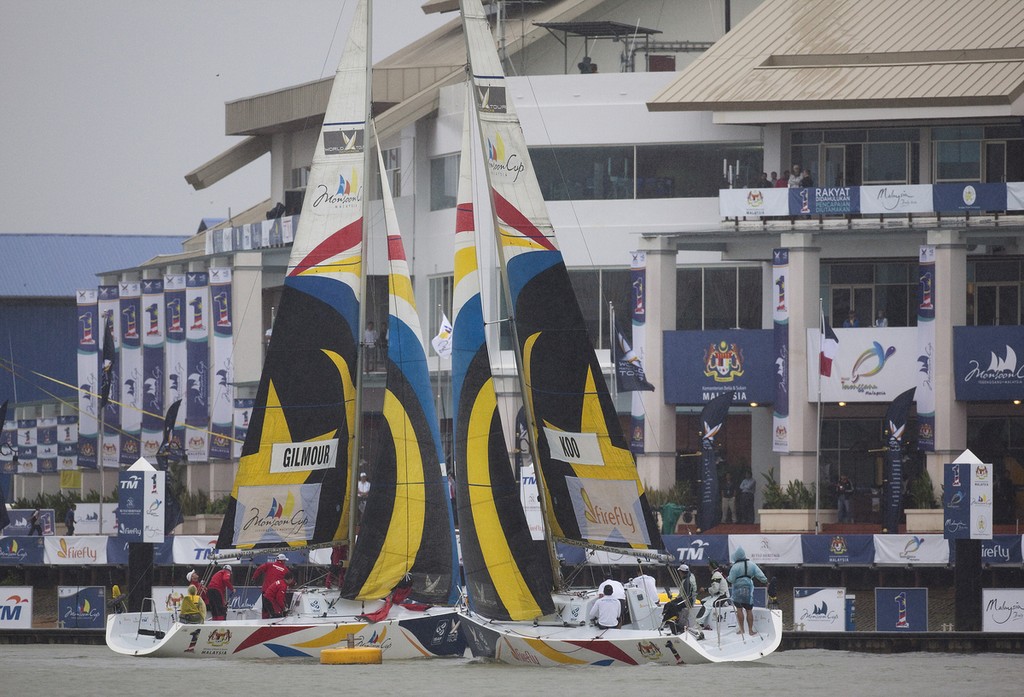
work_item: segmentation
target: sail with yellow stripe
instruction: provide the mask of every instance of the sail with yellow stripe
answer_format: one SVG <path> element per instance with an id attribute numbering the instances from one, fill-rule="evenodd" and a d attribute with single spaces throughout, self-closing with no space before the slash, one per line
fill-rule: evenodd
<path id="1" fill-rule="evenodd" d="M 444 470 L 439 428 L 410 274 L 388 180 L 381 176 L 389 265 L 389 308 L 386 377 L 382 424 L 373 438 L 377 444 L 374 466 L 374 478 L 342 591 L 342 597 L 365 600 L 383 597 L 408 576 L 411 583 L 411 597 L 422 602 L 451 605 L 457 598 L 458 560 L 454 542 L 454 529 L 447 476 Z"/>
<path id="2" fill-rule="evenodd" d="M 470 116 L 467 101 L 457 200 L 454 275 L 454 311 L 452 360 L 454 452 L 462 557 L 470 609 L 488 618 L 506 620 L 530 619 L 553 612 L 551 570 L 542 544 L 534 542 L 521 504 L 517 479 L 512 472 L 498 411 L 496 394 L 485 339 L 479 279 L 472 195 Z"/>
<path id="3" fill-rule="evenodd" d="M 367 106 L 366 75 L 367 10 L 363 0 L 356 9 L 350 36 L 335 77 L 322 128 L 313 155 L 307 189 L 295 235 L 281 297 L 239 466 L 218 543 L 218 549 L 291 546 L 296 547 L 346 540 L 348 536 L 348 475 L 355 421 L 360 285 L 362 272 L 364 155 Z"/>
<path id="4" fill-rule="evenodd" d="M 506 83 L 482 7 L 477 0 L 467 0 L 462 4 L 472 76 L 472 83 L 507 300 L 512 312 L 517 356 L 545 516 L 550 538 L 580 544 L 661 550 L 662 543 L 632 455 L 629 450 L 558 246 L 516 112 L 506 90 Z"/>

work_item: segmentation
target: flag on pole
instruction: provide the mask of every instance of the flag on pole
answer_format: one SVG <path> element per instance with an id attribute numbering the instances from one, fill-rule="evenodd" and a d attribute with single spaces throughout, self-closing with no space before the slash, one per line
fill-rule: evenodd
<path id="1" fill-rule="evenodd" d="M 438 355 L 444 358 L 450 358 L 452 351 L 452 336 L 453 328 L 446 315 L 442 314 L 442 321 L 437 335 L 431 340 L 431 344 Z"/>
<path id="2" fill-rule="evenodd" d="M 635 353 L 618 326 L 615 327 L 616 338 L 613 344 L 613 358 L 615 366 L 617 390 L 621 392 L 636 391 L 654 391 L 655 387 L 646 380 L 645 372 L 639 358 Z"/>
<path id="3" fill-rule="evenodd" d="M 107 319 L 105 326 L 102 350 L 102 369 L 100 389 L 100 413 L 107 406 L 110 397 L 112 374 L 115 358 L 115 348 L 113 332 L 113 324 L 111 320 Z"/>
<path id="4" fill-rule="evenodd" d="M 821 319 L 820 352 L 820 375 L 826 377 L 830 377 L 832 370 L 832 363 L 838 352 L 839 341 L 837 336 L 830 325 L 827 317 L 822 314 Z"/>

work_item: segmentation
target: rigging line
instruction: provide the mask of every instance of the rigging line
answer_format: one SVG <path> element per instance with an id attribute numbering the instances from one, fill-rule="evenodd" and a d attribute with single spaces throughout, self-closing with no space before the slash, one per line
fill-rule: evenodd
<path id="1" fill-rule="evenodd" d="M 71 389 L 77 393 L 84 393 L 96 398 L 100 397 L 99 393 L 91 392 L 31 369 L 27 371 L 46 380 Z M 51 397 L 59 403 L 70 408 L 81 415 L 82 411 L 76 403 L 70 402 L 45 389 L 38 384 L 32 383 L 38 390 Z M 116 400 L 110 399 L 108 403 L 159 419 L 161 424 L 166 415 L 146 411 Z M 236 443 L 243 443 L 233 437 L 216 433 L 206 429 L 191 426 L 187 428 L 213 436 L 218 436 Z M 24 374 L 13 369 L 14 363 L 0 360 L 0 366 L 15 375 L 20 376 L 25 379 Z M 130 436 L 141 441 L 141 435 L 137 438 L 107 422 L 104 425 L 122 435 Z M 93 418 L 99 420 L 99 414 L 86 414 Z"/>

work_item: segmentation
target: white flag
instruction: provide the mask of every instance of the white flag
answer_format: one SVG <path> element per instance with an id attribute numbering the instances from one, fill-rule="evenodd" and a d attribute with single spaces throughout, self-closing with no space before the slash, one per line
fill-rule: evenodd
<path id="1" fill-rule="evenodd" d="M 435 351 L 440 357 L 447 358 L 451 357 L 452 347 L 452 336 L 453 328 L 446 316 L 442 313 L 442 321 L 437 335 L 432 339 L 431 343 Z"/>

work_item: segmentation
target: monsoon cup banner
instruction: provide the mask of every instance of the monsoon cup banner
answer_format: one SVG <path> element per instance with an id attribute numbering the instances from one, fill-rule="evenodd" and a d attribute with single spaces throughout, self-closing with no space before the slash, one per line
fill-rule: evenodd
<path id="1" fill-rule="evenodd" d="M 103 586 L 58 586 L 58 627 L 66 629 L 76 628 L 101 629 L 105 626 L 105 591 Z"/>
<path id="2" fill-rule="evenodd" d="M 995 401 L 1019 399 L 1024 392 L 1024 326 L 953 327 L 955 396 L 958 401 Z"/>
<path id="3" fill-rule="evenodd" d="M 1024 209 L 1024 183 L 896 185 L 849 187 L 804 187 L 761 189 L 728 189 L 719 191 L 720 216 L 724 218 L 756 218 L 766 216 L 833 216 L 863 214 L 874 215 L 945 212 L 963 214 Z"/>
<path id="4" fill-rule="evenodd" d="M 834 587 L 830 588 L 802 588 L 798 587 L 793 589 L 794 596 L 793 615 L 793 623 L 795 627 L 800 627 L 802 631 L 845 632 L 845 615 L 846 589 Z"/>

